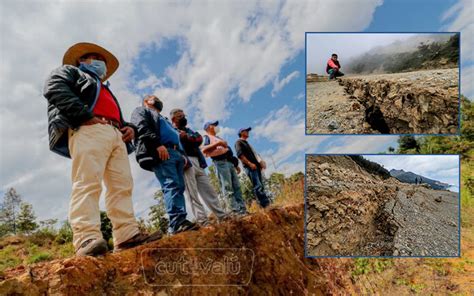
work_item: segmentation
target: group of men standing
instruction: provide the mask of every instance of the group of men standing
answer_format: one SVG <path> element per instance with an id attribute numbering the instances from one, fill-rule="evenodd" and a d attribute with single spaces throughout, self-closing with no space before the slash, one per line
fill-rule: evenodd
<path id="1" fill-rule="evenodd" d="M 246 215 L 247 211 L 238 179 L 239 159 L 252 182 L 255 195 L 261 207 L 266 207 L 271 203 L 263 187 L 262 171 L 267 166 L 248 142 L 250 127 L 239 129 L 239 139 L 235 145 L 237 159 L 227 142 L 218 136 L 218 121 L 204 123 L 205 136 L 188 127 L 186 115 L 182 109 L 173 109 L 170 113 L 170 120 L 162 115 L 163 101 L 152 95 L 145 96 L 142 104 L 133 111 L 130 123 L 124 120 L 118 101 L 111 91 L 107 79 L 117 70 L 119 63 L 115 56 L 105 49 L 93 43 L 78 43 L 68 49 L 63 58 L 63 65 L 52 72 L 45 84 L 44 95 L 48 102 L 48 127 L 51 151 L 72 159 L 72 190 L 69 214 L 69 220 L 73 230 L 73 242 L 77 256 L 105 254 L 108 248 L 100 230 L 99 200 L 103 181 L 106 187 L 105 200 L 106 212 L 113 225 L 114 252 L 159 239 L 163 236 L 159 230 L 149 235 L 140 231 L 134 215 L 132 200 L 133 181 L 127 154 L 135 152 L 137 161 L 142 168 L 153 172 L 160 183 L 164 197 L 165 208 L 170 221 L 168 231 L 171 235 L 209 224 L 206 207 L 221 221 L 233 216 Z M 211 158 L 218 175 L 222 193 L 231 206 L 231 213 L 226 212 L 219 204 L 218 196 L 205 171 L 207 164 L 205 157 Z M 187 220 L 186 199 L 197 222 Z"/>

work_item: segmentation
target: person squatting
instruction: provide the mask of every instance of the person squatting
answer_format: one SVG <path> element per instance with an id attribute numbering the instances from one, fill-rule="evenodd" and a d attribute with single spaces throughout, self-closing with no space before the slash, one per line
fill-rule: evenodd
<path id="1" fill-rule="evenodd" d="M 240 172 L 239 159 L 252 183 L 254 193 L 260 206 L 265 209 L 271 203 L 263 185 L 262 172 L 267 165 L 248 142 L 250 127 L 240 129 L 238 133 L 239 138 L 235 144 L 236 157 L 225 140 L 218 136 L 219 121 L 207 121 L 202 128 L 207 132 L 204 136 L 189 127 L 185 111 L 177 108 L 171 110 L 169 119 L 162 114 L 164 102 L 154 95 L 146 95 L 141 105 L 133 111 L 130 122 L 124 120 L 118 100 L 112 92 L 108 80 L 118 68 L 120 61 L 110 52 L 97 44 L 81 42 L 71 46 L 63 56 L 62 66 L 52 71 L 45 84 L 43 93 L 48 102 L 48 129 L 50 150 L 72 160 L 71 178 L 72 188 L 68 217 L 73 231 L 73 244 L 77 256 L 96 256 L 105 254 L 108 250 L 108 245 L 101 235 L 99 201 L 103 182 L 106 188 L 105 197 L 106 212 L 112 224 L 114 253 L 160 239 L 163 235 L 160 230 L 150 234 L 141 231 L 135 217 L 132 200 L 133 182 L 128 155 L 134 152 L 140 167 L 153 173 L 160 184 L 169 221 L 168 234 L 171 235 L 200 228 L 210 224 L 206 208 L 216 216 L 218 223 L 227 219 L 248 214 L 242 193 L 238 176 Z M 210 158 L 216 169 L 222 193 L 231 208 L 229 212 L 220 206 L 218 197 L 205 170 L 207 166 L 206 157 Z M 186 209 L 187 203 L 196 221 L 189 221 Z"/>

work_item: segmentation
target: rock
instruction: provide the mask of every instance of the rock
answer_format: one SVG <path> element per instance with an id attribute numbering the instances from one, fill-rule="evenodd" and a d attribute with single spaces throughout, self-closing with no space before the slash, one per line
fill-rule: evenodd
<path id="1" fill-rule="evenodd" d="M 316 205 L 316 209 L 320 211 L 320 212 L 324 212 L 329 210 L 329 207 L 321 203 L 319 203 Z"/>
<path id="2" fill-rule="evenodd" d="M 361 108 L 361 105 L 359 103 L 355 102 L 354 102 L 351 107 L 352 112 L 353 111 L 362 109 Z"/>
<path id="3" fill-rule="evenodd" d="M 441 196 L 437 196 L 434 200 L 437 202 L 442 202 L 442 197 Z"/>
<path id="4" fill-rule="evenodd" d="M 329 130 L 334 130 L 338 129 L 339 125 L 336 121 L 335 122 L 334 120 L 330 122 L 327 127 L 328 127 Z"/>
<path id="5" fill-rule="evenodd" d="M 330 168 L 330 165 L 327 163 L 323 163 L 321 164 L 317 167 L 321 170 L 326 170 Z"/>

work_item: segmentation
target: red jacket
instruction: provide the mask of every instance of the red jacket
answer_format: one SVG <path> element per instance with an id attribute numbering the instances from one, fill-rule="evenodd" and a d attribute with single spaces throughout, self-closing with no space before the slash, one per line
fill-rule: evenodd
<path id="1" fill-rule="evenodd" d="M 330 58 L 327 63 L 326 72 L 328 73 L 330 69 L 337 69 L 337 70 L 341 68 L 339 61 L 335 61 Z"/>

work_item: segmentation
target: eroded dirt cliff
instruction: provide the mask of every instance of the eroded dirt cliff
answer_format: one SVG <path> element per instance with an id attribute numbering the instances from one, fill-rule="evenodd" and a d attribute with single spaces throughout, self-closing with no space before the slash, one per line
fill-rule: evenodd
<path id="1" fill-rule="evenodd" d="M 439 134 L 456 133 L 458 129 L 459 94 L 458 85 L 458 68 L 448 69 L 429 70 L 392 74 L 384 74 L 361 76 L 347 76 L 336 81 L 326 82 L 315 82 L 307 84 L 307 133 L 336 134 L 398 134 L 402 133 L 433 134 Z"/>
<path id="2" fill-rule="evenodd" d="M 109 254 L 102 258 L 74 258 L 19 268 L 7 271 L 0 286 L 0 295 L 43 295 L 47 294 L 62 295 L 274 295 L 290 294 L 301 295 L 309 293 L 316 295 L 338 293 L 346 291 L 354 293 L 349 278 L 339 278 L 327 268 L 329 261 L 318 261 L 304 257 L 304 239 L 303 230 L 304 216 L 303 203 L 292 206 L 262 211 L 239 220 L 230 221 L 217 226 L 206 227 L 197 231 L 184 233 L 162 239 L 160 241 L 116 254 Z M 202 262 L 219 261 L 229 248 L 240 262 L 241 274 L 202 271 L 191 273 L 158 273 L 160 266 L 172 266 L 179 261 L 179 254 Z M 344 263 L 338 267 L 344 269 Z"/>
<path id="3" fill-rule="evenodd" d="M 454 192 L 433 190 L 424 185 L 415 185 L 402 183 L 393 178 L 374 173 L 370 173 L 348 156 L 308 156 L 307 165 L 307 233 L 308 255 L 315 256 L 384 256 L 391 255 L 418 256 L 458 256 L 459 228 L 458 216 L 459 210 L 458 195 Z"/>

